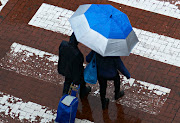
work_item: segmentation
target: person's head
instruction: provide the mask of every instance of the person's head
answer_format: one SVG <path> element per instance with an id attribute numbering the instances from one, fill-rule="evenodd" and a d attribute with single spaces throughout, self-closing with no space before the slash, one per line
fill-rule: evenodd
<path id="1" fill-rule="evenodd" d="M 70 39 L 69 43 L 71 43 L 73 45 L 77 46 L 79 42 L 77 40 L 75 36 L 74 31 L 70 37 Z"/>

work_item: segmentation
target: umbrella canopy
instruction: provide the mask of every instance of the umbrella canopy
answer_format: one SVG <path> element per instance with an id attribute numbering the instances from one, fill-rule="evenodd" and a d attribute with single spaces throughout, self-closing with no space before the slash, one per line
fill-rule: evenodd
<path id="1" fill-rule="evenodd" d="M 127 15 L 110 5 L 106 4 L 86 4 L 84 5 L 80 5 L 74 14 L 73 14 L 69 20 L 72 28 L 78 41 L 82 43 L 96 52 L 103 56 L 128 56 L 135 45 L 138 41 L 138 39 L 136 35 L 133 30 Z"/>

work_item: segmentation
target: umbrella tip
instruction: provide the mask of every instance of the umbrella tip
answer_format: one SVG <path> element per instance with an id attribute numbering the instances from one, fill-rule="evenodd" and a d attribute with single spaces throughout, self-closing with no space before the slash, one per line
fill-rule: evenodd
<path id="1" fill-rule="evenodd" d="M 110 18 L 112 18 L 112 14 L 111 13 Z"/>

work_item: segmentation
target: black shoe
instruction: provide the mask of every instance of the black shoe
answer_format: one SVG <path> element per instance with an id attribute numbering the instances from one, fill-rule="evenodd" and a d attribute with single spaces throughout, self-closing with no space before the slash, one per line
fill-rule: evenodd
<path id="1" fill-rule="evenodd" d="M 119 93 L 115 94 L 115 100 L 117 100 L 122 97 L 124 96 L 124 91 L 120 91 Z"/>
<path id="2" fill-rule="evenodd" d="M 89 86 L 87 86 L 86 89 L 86 94 L 84 95 L 88 95 L 91 91 L 91 87 Z"/>
<path id="3" fill-rule="evenodd" d="M 80 97 L 81 99 L 87 96 L 91 91 L 91 87 L 89 86 L 87 87 L 82 91 L 84 92 L 80 92 Z"/>
<path id="4" fill-rule="evenodd" d="M 104 110 L 108 108 L 109 102 L 109 100 L 110 99 L 106 98 L 100 102 L 102 102 L 102 109 Z"/>

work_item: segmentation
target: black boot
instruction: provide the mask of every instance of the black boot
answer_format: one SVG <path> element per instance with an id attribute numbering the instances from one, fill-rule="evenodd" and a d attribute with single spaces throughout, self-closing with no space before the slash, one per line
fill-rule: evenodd
<path id="1" fill-rule="evenodd" d="M 107 98 L 103 99 L 101 99 L 102 107 L 103 110 L 107 109 L 109 104 L 109 99 Z"/>
<path id="2" fill-rule="evenodd" d="M 119 91 L 121 92 L 115 93 L 115 100 L 117 100 L 122 97 L 124 96 L 124 91 Z"/>
<path id="3" fill-rule="evenodd" d="M 62 96 L 65 96 L 63 95 L 68 94 L 70 87 L 70 85 L 65 83 L 63 88 L 63 92 Z"/>

